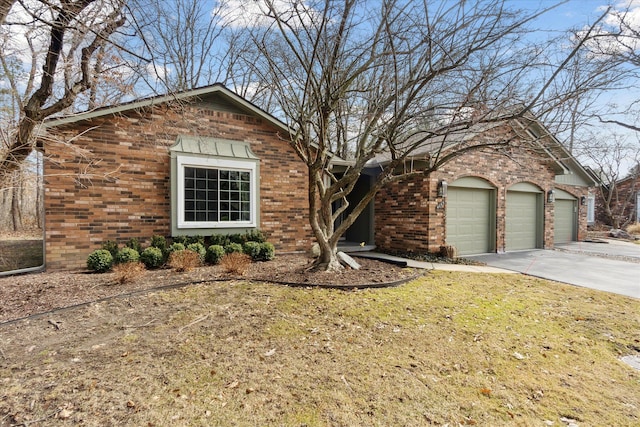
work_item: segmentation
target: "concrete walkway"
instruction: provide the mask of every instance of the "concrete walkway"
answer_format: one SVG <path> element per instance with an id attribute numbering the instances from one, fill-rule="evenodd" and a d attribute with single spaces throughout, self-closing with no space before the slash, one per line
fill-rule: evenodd
<path id="1" fill-rule="evenodd" d="M 372 252 L 362 252 L 352 253 L 349 255 L 356 257 L 379 259 L 385 260 L 400 264 L 406 265 L 407 267 L 434 270 L 453 271 L 483 273 L 496 273 L 515 274 L 519 272 L 506 269 L 489 266 L 477 265 L 438 263 L 419 261 L 390 255 L 371 251 Z"/>

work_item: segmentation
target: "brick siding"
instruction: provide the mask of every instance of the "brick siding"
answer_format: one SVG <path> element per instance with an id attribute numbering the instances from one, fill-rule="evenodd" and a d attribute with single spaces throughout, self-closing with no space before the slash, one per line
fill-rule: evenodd
<path id="1" fill-rule="evenodd" d="M 45 213 L 46 265 L 49 270 L 85 268 L 87 256 L 107 239 L 123 243 L 133 237 L 147 243 L 154 234 L 169 236 L 171 224 L 169 147 L 174 145 L 179 134 L 223 138 L 250 142 L 252 150 L 260 159 L 260 227 L 281 252 L 302 251 L 311 246 L 312 234 L 307 218 L 308 209 L 306 168 L 286 141 L 280 138 L 275 127 L 260 118 L 235 112 L 218 111 L 187 104 L 173 107 L 166 105 L 81 121 L 52 129 L 44 144 L 45 158 Z"/>
<path id="2" fill-rule="evenodd" d="M 413 177 L 390 183 L 378 193 L 375 199 L 375 243 L 379 249 L 392 251 L 439 252 L 446 241 L 446 198 L 437 197 L 438 182 L 444 180 L 450 184 L 456 180 L 465 177 L 477 177 L 485 180 L 496 188 L 496 238 L 495 247 L 498 252 L 505 251 L 506 215 L 506 193 L 512 185 L 522 182 L 534 184 L 544 192 L 544 227 L 543 240 L 545 248 L 553 248 L 554 216 L 554 205 L 546 202 L 546 193 L 550 188 L 562 189 L 579 199 L 587 195 L 588 187 L 562 185 L 554 182 L 555 175 L 549 157 L 520 144 L 514 144 L 508 152 L 486 148 L 470 151 L 454 159 L 429 176 Z M 578 202 L 578 241 L 586 238 L 587 216 L 587 206 L 582 206 Z"/>

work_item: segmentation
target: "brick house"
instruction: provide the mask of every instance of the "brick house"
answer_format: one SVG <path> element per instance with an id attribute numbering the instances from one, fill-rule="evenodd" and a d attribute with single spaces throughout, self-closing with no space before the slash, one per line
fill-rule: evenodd
<path id="1" fill-rule="evenodd" d="M 134 237 L 145 243 L 151 236 L 204 235 L 241 232 L 257 228 L 264 231 L 279 252 L 305 252 L 314 241 L 308 219 L 306 167 L 289 145 L 286 125 L 228 89 L 219 84 L 182 93 L 141 100 L 47 121 L 41 143 L 45 158 L 45 266 L 51 270 L 84 268 L 88 254 L 110 239 L 123 243 Z M 553 247 L 554 243 L 584 239 L 586 230 L 585 196 L 592 181 L 578 162 L 535 120 L 526 127 L 530 140 L 515 131 L 513 124 L 460 136 L 468 141 L 500 135 L 517 136 L 508 153 L 485 149 L 460 156 L 429 177 L 410 178 L 386 186 L 346 233 L 346 241 L 373 243 L 381 250 L 439 251 L 442 245 L 453 245 L 463 254 Z M 350 197 L 358 198 L 368 189 L 380 166 L 373 162 L 366 168 Z M 424 160 L 428 150 L 409 159 L 412 165 Z M 349 163 L 341 160 L 335 164 L 337 169 Z"/>
<path id="2" fill-rule="evenodd" d="M 144 242 L 154 235 L 172 236 L 240 232 L 258 227 L 267 233 L 279 251 L 303 251 L 311 245 L 312 233 L 307 218 L 307 179 L 305 167 L 288 143 L 287 127 L 276 119 L 219 84 L 174 95 L 151 98 L 52 120 L 46 123 L 46 137 L 41 139 L 45 158 L 45 256 L 47 269 L 85 268 L 87 255 L 108 239 L 123 243 L 134 237 Z"/>
<path id="3" fill-rule="evenodd" d="M 547 130 L 533 116 L 472 131 L 467 130 L 448 136 L 451 146 L 479 143 L 487 139 L 510 141 L 508 148 L 483 148 L 460 155 L 429 176 L 416 176 L 389 184 L 379 192 L 362 220 L 373 227 L 367 235 L 365 227 L 360 227 L 358 234 L 347 232 L 347 240 L 374 242 L 378 250 L 397 251 L 439 252 L 443 246 L 454 246 L 460 255 L 542 248 L 553 248 L 554 244 L 582 240 L 586 237 L 589 188 L 594 183 L 590 175 Z M 429 161 L 440 141 L 415 152 L 407 162 L 406 168 Z M 380 168 L 374 161 L 369 174 L 374 176 Z M 376 163 L 385 163 L 383 158 Z"/>

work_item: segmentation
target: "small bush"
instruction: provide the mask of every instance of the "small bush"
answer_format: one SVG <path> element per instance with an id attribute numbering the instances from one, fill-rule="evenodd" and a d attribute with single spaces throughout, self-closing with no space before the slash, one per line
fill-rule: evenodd
<path id="1" fill-rule="evenodd" d="M 135 250 L 139 253 L 143 252 L 142 251 L 142 247 L 137 238 L 130 238 L 125 245 L 127 247 Z"/>
<path id="2" fill-rule="evenodd" d="M 120 264 L 132 262 L 138 262 L 140 256 L 138 251 L 129 247 L 124 247 L 118 251 L 114 260 L 116 264 Z"/>
<path id="3" fill-rule="evenodd" d="M 203 244 L 199 243 L 195 242 L 197 243 L 192 243 L 188 245 L 187 245 L 186 249 L 189 250 L 196 252 L 200 257 L 202 262 L 204 262 L 206 254 L 206 250 Z"/>
<path id="4" fill-rule="evenodd" d="M 243 252 L 249 256 L 250 256 L 252 260 L 257 261 L 258 261 L 260 256 L 261 244 L 257 242 L 253 241 L 249 241 L 243 244 Z"/>
<path id="5" fill-rule="evenodd" d="M 226 253 L 228 254 L 233 253 L 241 253 L 243 252 L 243 248 L 241 244 L 233 242 L 228 244 L 224 247 Z"/>
<path id="6" fill-rule="evenodd" d="M 206 253 L 206 257 L 205 255 L 206 262 L 214 265 L 218 264 L 222 258 L 225 254 L 225 250 L 223 246 L 215 244 L 208 247 Z"/>
<path id="7" fill-rule="evenodd" d="M 116 274 L 116 279 L 115 279 L 118 284 L 124 284 L 132 282 L 143 275 L 145 271 L 145 266 L 140 262 L 127 262 L 114 266 L 113 270 Z"/>
<path id="8" fill-rule="evenodd" d="M 245 238 L 244 234 L 236 233 L 232 234 L 229 234 L 228 237 L 230 243 L 236 243 L 241 244 L 245 242 Z"/>
<path id="9" fill-rule="evenodd" d="M 631 224 L 627 227 L 626 231 L 630 234 L 635 235 L 640 235 L 640 222 L 636 222 L 636 223 Z"/>
<path id="10" fill-rule="evenodd" d="M 160 235 L 155 235 L 151 237 L 151 242 L 150 246 L 159 249 L 164 253 L 167 252 L 168 244 L 167 246 L 167 241 L 165 237 Z"/>
<path id="11" fill-rule="evenodd" d="M 237 275 L 244 275 L 248 268 L 251 263 L 251 258 L 247 255 L 243 253 L 237 252 L 233 252 L 227 254 L 221 259 L 220 264 L 226 273 Z"/>
<path id="12" fill-rule="evenodd" d="M 194 235 L 192 236 L 188 236 L 186 240 L 186 245 L 192 244 L 194 243 L 198 243 L 204 246 L 204 242 L 205 240 L 204 236 L 198 235 Z"/>
<path id="13" fill-rule="evenodd" d="M 260 252 L 258 258 L 258 260 L 263 261 L 269 261 L 274 259 L 275 257 L 275 248 L 273 244 L 268 242 L 265 242 L 260 244 Z"/>
<path id="14" fill-rule="evenodd" d="M 114 257 L 115 258 L 118 252 L 119 248 L 117 242 L 110 240 L 108 240 L 103 243 L 101 248 L 110 252 L 113 258 Z"/>
<path id="15" fill-rule="evenodd" d="M 180 243 L 186 246 L 187 242 L 187 236 L 173 236 L 172 239 L 172 243 Z"/>
<path id="16" fill-rule="evenodd" d="M 87 267 L 91 270 L 99 273 L 103 273 L 110 270 L 113 264 L 113 256 L 108 250 L 104 249 L 96 250 L 89 255 L 87 259 Z"/>
<path id="17" fill-rule="evenodd" d="M 175 242 L 171 244 L 169 248 L 169 253 L 173 252 L 182 251 L 186 249 L 186 248 L 184 244 L 177 242 Z"/>
<path id="18" fill-rule="evenodd" d="M 266 237 L 262 231 L 258 229 L 254 229 L 256 230 L 251 230 L 246 232 L 243 236 L 244 241 L 247 242 L 253 242 L 264 243 L 267 241 Z"/>
<path id="19" fill-rule="evenodd" d="M 193 251 L 184 249 L 172 252 L 169 256 L 168 264 L 174 271 L 179 272 L 185 272 L 190 271 L 195 268 L 201 265 L 201 262 L 199 254 Z"/>
<path id="20" fill-rule="evenodd" d="M 147 268 L 151 269 L 160 267 L 164 261 L 164 255 L 161 249 L 156 247 L 151 246 L 145 249 L 140 255 L 140 260 Z"/>
<path id="21" fill-rule="evenodd" d="M 229 244 L 231 242 L 230 241 L 227 235 L 219 234 L 214 234 L 209 237 L 209 244 L 212 245 L 218 245 L 223 247 Z"/>

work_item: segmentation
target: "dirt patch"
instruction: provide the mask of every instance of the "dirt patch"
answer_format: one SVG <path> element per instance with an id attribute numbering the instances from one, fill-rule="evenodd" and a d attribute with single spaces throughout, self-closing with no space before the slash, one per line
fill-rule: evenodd
<path id="1" fill-rule="evenodd" d="M 187 272 L 179 273 L 169 269 L 146 271 L 132 283 L 117 284 L 116 273 L 94 274 L 83 271 L 69 272 L 40 273 L 0 278 L 0 323 L 15 319 L 124 294 L 128 294 L 160 287 L 174 287 L 179 285 L 237 278 L 226 274 L 220 266 L 206 266 Z M 339 287 L 348 288 L 391 284 L 416 275 L 416 271 L 380 261 L 360 258 L 357 260 L 363 267 L 359 270 L 346 269 L 340 273 L 309 272 L 310 259 L 303 255 L 279 255 L 272 261 L 261 263 L 252 263 L 242 279 L 283 283 L 291 285 L 308 286 L 319 285 L 327 287 Z"/>

